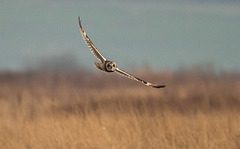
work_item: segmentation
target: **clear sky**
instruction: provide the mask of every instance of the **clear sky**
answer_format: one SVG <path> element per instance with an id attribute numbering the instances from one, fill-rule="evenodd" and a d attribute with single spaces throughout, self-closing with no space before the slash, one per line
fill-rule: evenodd
<path id="1" fill-rule="evenodd" d="M 2 0 L 0 3 L 0 70 L 21 70 L 33 67 L 46 67 L 52 62 L 58 66 L 67 67 L 94 69 L 93 61 L 96 61 L 81 37 L 78 26 L 77 17 L 81 17 L 83 27 L 92 41 L 107 59 L 114 60 L 120 68 L 127 69 L 134 67 L 140 68 L 145 65 L 157 70 L 176 70 L 183 67 L 190 67 L 201 64 L 206 65 L 212 65 L 218 69 L 229 71 L 235 70 L 240 71 L 240 2 L 236 0 L 225 1 L 187 0 L 170 1 L 170 0 L 161 1 L 153 0 L 138 0 L 122 1 L 118 0 L 86 1 L 71 0 L 67 1 L 61 0 L 26 0 L 16 1 Z"/>

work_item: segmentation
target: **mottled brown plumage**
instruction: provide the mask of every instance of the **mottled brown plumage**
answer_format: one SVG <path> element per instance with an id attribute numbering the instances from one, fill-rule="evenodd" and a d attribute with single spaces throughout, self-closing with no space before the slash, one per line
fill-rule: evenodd
<path id="1" fill-rule="evenodd" d="M 145 85 L 156 88 L 162 88 L 166 86 L 164 85 L 157 85 L 147 82 L 132 75 L 126 72 L 125 71 L 118 68 L 117 67 L 116 63 L 112 61 L 110 61 L 103 57 L 103 56 L 95 46 L 89 38 L 86 33 L 83 29 L 81 23 L 80 17 L 78 17 L 79 24 L 80 30 L 80 31 L 85 42 L 88 46 L 93 54 L 100 62 L 94 62 L 95 66 L 99 69 L 105 72 L 116 72 L 121 75 L 129 78 L 142 83 Z"/>

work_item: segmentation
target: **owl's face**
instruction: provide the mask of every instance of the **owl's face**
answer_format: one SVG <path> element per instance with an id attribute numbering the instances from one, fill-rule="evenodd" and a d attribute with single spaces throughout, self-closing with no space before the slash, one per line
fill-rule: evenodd
<path id="1" fill-rule="evenodd" d="M 106 66 L 105 64 L 107 71 L 115 71 L 117 66 L 116 67 L 116 63 L 111 61 L 106 62 Z"/>

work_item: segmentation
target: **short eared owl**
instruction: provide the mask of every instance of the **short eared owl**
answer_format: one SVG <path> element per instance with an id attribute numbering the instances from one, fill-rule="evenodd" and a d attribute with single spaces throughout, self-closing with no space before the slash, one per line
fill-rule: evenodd
<path id="1" fill-rule="evenodd" d="M 103 57 L 103 56 L 95 46 L 89 38 L 86 33 L 83 29 L 81 24 L 80 17 L 78 17 L 79 24 L 80 30 L 81 33 L 83 38 L 90 49 L 91 51 L 94 55 L 100 62 L 94 62 L 95 66 L 99 69 L 105 72 L 116 72 L 121 75 L 129 78 L 140 82 L 148 86 L 150 86 L 156 88 L 162 88 L 166 86 L 164 85 L 156 85 L 142 80 L 118 68 L 117 67 L 116 63 L 112 61 L 110 61 Z"/>

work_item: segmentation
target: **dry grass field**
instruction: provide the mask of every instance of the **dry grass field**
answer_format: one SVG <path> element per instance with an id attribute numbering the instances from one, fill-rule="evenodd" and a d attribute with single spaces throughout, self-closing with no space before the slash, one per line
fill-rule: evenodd
<path id="1" fill-rule="evenodd" d="M 219 75 L 196 73 L 168 73 L 162 74 L 154 72 L 147 76 L 140 72 L 138 76 L 150 81 L 162 83 L 168 86 L 163 89 L 154 89 L 116 75 L 85 73 L 87 72 L 78 72 L 80 73 L 63 74 L 41 73 L 0 73 L 0 148 L 3 149 L 240 149 L 240 74 L 223 74 Z"/>

